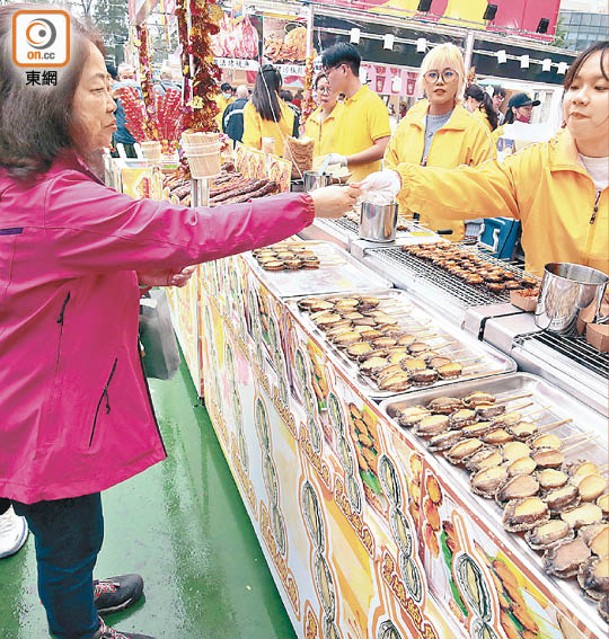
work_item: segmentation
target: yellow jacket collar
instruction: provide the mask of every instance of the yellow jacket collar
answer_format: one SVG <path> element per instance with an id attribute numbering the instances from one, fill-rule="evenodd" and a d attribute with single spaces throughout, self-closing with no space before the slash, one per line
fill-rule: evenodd
<path id="1" fill-rule="evenodd" d="M 565 170 L 576 171 L 587 173 L 579 160 L 579 153 L 575 144 L 573 137 L 567 129 L 563 129 L 551 140 L 549 145 L 550 151 L 549 158 L 550 170 L 555 171 Z"/>
<path id="2" fill-rule="evenodd" d="M 454 108 L 448 122 L 441 128 L 455 130 L 466 130 L 471 122 L 470 118 L 474 117 L 458 102 Z M 410 117 L 413 124 L 418 127 L 424 130 L 426 127 L 426 117 L 428 112 L 429 102 L 426 98 L 414 105 L 406 117 Z"/>

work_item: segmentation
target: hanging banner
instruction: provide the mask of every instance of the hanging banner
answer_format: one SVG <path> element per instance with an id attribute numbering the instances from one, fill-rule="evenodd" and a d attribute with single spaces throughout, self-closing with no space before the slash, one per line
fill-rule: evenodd
<path id="1" fill-rule="evenodd" d="M 425 3 L 418 0 L 324 0 L 323 5 L 343 7 L 351 9 L 366 10 L 380 14 L 423 19 L 428 22 L 436 22 L 440 24 L 505 33 L 506 30 L 532 39 L 551 42 L 555 34 L 561 0 L 494 0 L 491 4 L 485 0 L 431 0 Z M 425 11 L 418 10 L 420 5 L 424 5 Z"/>
<path id="2" fill-rule="evenodd" d="M 307 48 L 307 34 L 306 21 L 292 17 L 283 17 L 265 16 L 263 22 L 263 62 L 276 64 L 281 63 L 289 65 L 302 65 L 304 74 L 304 66 Z M 287 75 L 296 75 L 294 72 Z"/>

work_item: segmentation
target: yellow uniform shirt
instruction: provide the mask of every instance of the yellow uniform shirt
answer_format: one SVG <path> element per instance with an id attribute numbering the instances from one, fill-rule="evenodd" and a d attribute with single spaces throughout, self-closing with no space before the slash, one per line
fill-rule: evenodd
<path id="1" fill-rule="evenodd" d="M 227 106 L 235 101 L 235 97 L 225 98 L 221 93 L 213 97 L 217 105 L 219 110 L 218 114 L 214 118 L 218 127 L 220 132 L 222 132 L 222 118 L 225 110 Z"/>
<path id="2" fill-rule="evenodd" d="M 498 217 L 511 216 L 522 222 L 522 244 L 525 254 L 527 271 L 542 276 L 545 264 L 552 262 L 570 262 L 592 267 L 609 274 L 609 186 L 598 193 L 592 179 L 578 160 L 577 150 L 569 131 L 563 131 L 550 141 L 532 145 L 508 157 L 500 164 L 495 161 L 486 162 L 475 168 L 463 166 L 453 170 L 438 168 L 425 168 L 412 164 L 402 164 L 398 168 L 403 184 L 402 194 L 410 208 L 432 216 L 438 214 L 454 220 L 476 217 Z"/>
<path id="3" fill-rule="evenodd" d="M 322 121 L 322 111 L 320 106 L 310 115 L 305 124 L 305 135 L 314 140 L 314 157 L 324 156 L 334 151 L 335 147 L 334 145 L 336 122 L 338 116 L 344 107 L 342 103 L 337 103 L 331 113 Z"/>
<path id="4" fill-rule="evenodd" d="M 486 112 L 481 109 L 477 109 L 471 114 L 478 119 L 488 127 L 490 133 L 492 134 L 493 130 L 487 114 Z"/>
<path id="5" fill-rule="evenodd" d="M 446 124 L 436 132 L 427 156 L 427 166 L 449 168 L 465 165 L 474 166 L 495 156 L 488 128 L 481 120 L 475 117 L 462 106 L 457 104 Z M 385 168 L 395 168 L 403 162 L 421 164 L 425 145 L 426 117 L 429 105 L 428 100 L 420 100 L 407 114 L 400 123 L 386 150 L 385 157 Z M 414 211 L 419 213 L 421 223 L 434 231 L 450 229 L 454 232 L 446 237 L 453 241 L 461 241 L 464 237 L 464 223 L 442 215 L 441 209 L 435 209 L 431 215 L 428 210 L 415 207 L 400 194 L 398 201 L 403 214 L 410 217 Z M 462 219 L 474 219 L 485 215 L 468 215 L 465 210 Z"/>
<path id="6" fill-rule="evenodd" d="M 252 102 L 248 101 L 243 110 L 244 122 L 243 144 L 248 147 L 260 150 L 262 150 L 262 137 L 271 137 L 275 139 L 274 153 L 280 156 L 284 156 L 285 138 L 288 136 L 292 136 L 294 124 L 294 112 L 284 101 L 280 100 L 281 116 L 279 123 L 272 121 L 264 120 L 256 110 Z"/>
<path id="7" fill-rule="evenodd" d="M 335 143 L 333 152 L 348 156 L 365 150 L 371 147 L 376 140 L 391 136 L 391 131 L 388 110 L 381 98 L 365 85 L 358 90 L 356 94 L 344 101 L 342 110 L 336 120 L 335 129 Z M 352 167 L 352 176 L 351 181 L 359 181 L 371 173 L 381 169 L 381 160 L 373 162 Z"/>

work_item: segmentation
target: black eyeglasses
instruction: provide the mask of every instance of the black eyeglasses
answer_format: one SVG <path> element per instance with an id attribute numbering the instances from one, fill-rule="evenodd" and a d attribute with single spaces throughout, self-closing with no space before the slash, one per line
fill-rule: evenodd
<path id="1" fill-rule="evenodd" d="M 454 70 L 449 68 L 440 71 L 434 70 L 430 70 L 425 73 L 423 77 L 429 82 L 433 83 L 437 83 L 440 78 L 442 78 L 443 82 L 448 83 L 454 80 L 458 77 L 458 73 Z"/>

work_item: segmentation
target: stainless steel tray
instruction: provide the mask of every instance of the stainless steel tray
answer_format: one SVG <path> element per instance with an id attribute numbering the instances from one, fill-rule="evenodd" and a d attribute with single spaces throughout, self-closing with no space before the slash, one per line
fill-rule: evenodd
<path id="1" fill-rule="evenodd" d="M 513 408 L 529 402 L 533 404 L 520 410 L 524 416 L 531 415 L 531 419 L 541 426 L 565 420 L 572 420 L 550 431 L 563 438 L 581 434 L 581 443 L 576 445 L 579 440 L 575 437 L 572 449 L 567 444 L 565 455 L 567 462 L 584 458 L 601 466 L 607 463 L 609 448 L 606 418 L 573 397 L 539 377 L 524 372 L 490 379 L 455 383 L 448 389 L 433 389 L 403 395 L 383 402 L 380 408 L 390 419 L 395 428 L 402 431 L 406 430 L 393 419 L 397 411 L 408 406 L 425 405 L 433 399 L 442 396 L 461 398 L 474 391 L 490 392 L 499 398 L 531 394 L 530 397 L 515 399 L 508 405 Z M 469 474 L 463 469 L 450 464 L 441 454 L 428 452 L 442 468 L 444 477 L 454 479 L 454 485 L 459 487 L 460 497 L 471 503 L 472 510 L 478 514 L 486 512 L 493 534 L 514 543 L 519 552 L 521 561 L 536 566 L 556 590 L 557 597 L 573 603 L 581 618 L 586 620 L 589 628 L 604 636 L 608 631 L 597 611 L 595 603 L 586 598 L 575 581 L 555 578 L 544 573 L 542 557 L 528 546 L 522 536 L 505 532 L 502 525 L 502 511 L 495 501 L 476 496 L 469 488 Z M 424 440 L 411 431 L 407 434 L 425 446 Z M 585 434 L 593 434 L 595 438 L 586 438 Z"/>
<path id="2" fill-rule="evenodd" d="M 425 309 L 416 302 L 405 292 L 393 289 L 376 295 L 381 301 L 379 309 L 389 308 L 388 312 L 395 316 L 401 326 L 409 332 L 418 332 L 423 340 L 431 345 L 432 349 L 458 362 L 463 362 L 465 367 L 462 375 L 455 379 L 437 381 L 426 388 L 445 387 L 460 381 L 480 378 L 513 372 L 516 368 L 515 362 L 492 347 L 479 341 Z M 337 364 L 365 395 L 373 399 L 379 400 L 398 395 L 404 392 L 380 391 L 375 382 L 361 373 L 356 363 L 347 357 L 345 353 L 332 344 L 310 318 L 308 313 L 301 311 L 295 302 L 290 305 L 294 315 L 300 319 L 303 326 L 321 342 L 327 344 L 327 351 Z M 417 387 L 407 392 L 418 392 L 422 387 Z M 434 337 L 425 337 L 430 334 Z"/>
<path id="3" fill-rule="evenodd" d="M 264 270 L 250 252 L 243 255 L 247 263 L 269 290 L 279 298 L 301 297 L 307 295 L 318 295 L 348 292 L 372 292 L 385 291 L 393 287 L 390 281 L 368 269 L 343 250 L 329 242 L 307 241 L 298 241 L 294 244 L 305 246 L 315 252 L 320 261 L 320 267 L 316 269 L 273 271 Z"/>

